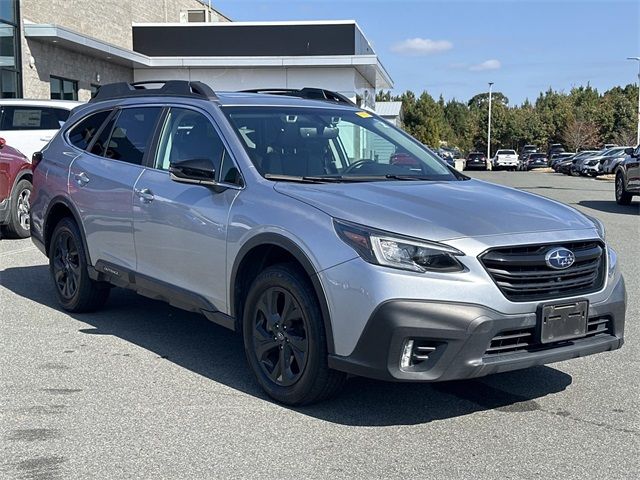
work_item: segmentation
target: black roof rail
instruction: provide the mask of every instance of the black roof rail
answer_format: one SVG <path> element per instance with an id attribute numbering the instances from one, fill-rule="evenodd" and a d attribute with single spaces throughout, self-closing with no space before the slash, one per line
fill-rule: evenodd
<path id="1" fill-rule="evenodd" d="M 347 104 L 351 106 L 358 106 L 344 95 L 329 90 L 318 88 L 305 87 L 301 89 L 269 88 L 242 90 L 241 93 L 256 93 L 291 96 L 306 99 L 327 101 Z"/>
<path id="2" fill-rule="evenodd" d="M 129 83 L 125 82 L 121 82 L 103 85 L 99 87 L 96 93 L 90 102 L 101 101 L 111 99 L 144 96 L 174 96 L 195 97 L 204 98 L 210 100 L 219 100 L 213 89 L 207 85 L 198 81 L 170 80 L 167 81 L 161 80 L 159 81 L 145 81 Z"/>

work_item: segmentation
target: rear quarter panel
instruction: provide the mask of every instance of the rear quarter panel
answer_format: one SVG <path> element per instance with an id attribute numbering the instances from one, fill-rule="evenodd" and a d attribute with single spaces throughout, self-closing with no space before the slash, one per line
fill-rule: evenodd
<path id="1" fill-rule="evenodd" d="M 68 175 L 70 165 L 80 152 L 66 144 L 61 135 L 56 135 L 52 141 L 43 150 L 43 159 L 33 173 L 33 190 L 31 198 L 31 229 L 40 238 L 44 239 L 44 225 L 46 214 L 50 207 L 53 199 L 57 197 L 68 198 Z"/>

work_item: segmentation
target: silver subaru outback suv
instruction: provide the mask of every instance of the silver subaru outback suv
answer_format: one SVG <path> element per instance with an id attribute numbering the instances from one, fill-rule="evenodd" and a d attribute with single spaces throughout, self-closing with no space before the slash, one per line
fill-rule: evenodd
<path id="1" fill-rule="evenodd" d="M 567 206 L 539 196 L 469 178 L 444 164 L 435 154 L 397 128 L 336 93 L 318 89 L 217 93 L 200 82 L 171 81 L 155 84 L 113 84 L 102 87 L 93 101 L 76 109 L 59 133 L 33 160 L 32 240 L 48 256 L 53 287 L 64 310 L 83 313 L 104 306 L 112 286 L 124 287 L 187 310 L 199 312 L 214 322 L 242 333 L 248 363 L 259 384 L 273 399 L 293 406 L 318 401 L 336 393 L 348 374 L 398 381 L 438 381 L 476 377 L 618 349 L 623 343 L 626 299 L 625 288 L 614 251 L 606 243 L 603 224 Z"/>

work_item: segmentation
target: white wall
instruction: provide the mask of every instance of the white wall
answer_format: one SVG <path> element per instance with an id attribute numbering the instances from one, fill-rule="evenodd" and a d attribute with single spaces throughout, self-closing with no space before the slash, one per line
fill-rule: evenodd
<path id="1" fill-rule="evenodd" d="M 339 92 L 355 101 L 356 93 L 362 94 L 363 84 L 363 77 L 352 67 L 339 68 L 333 67 L 292 67 L 230 68 L 206 68 L 186 67 L 184 68 L 155 68 L 135 69 L 134 74 L 135 81 L 156 80 L 199 80 L 209 85 L 215 90 L 228 91 L 262 88 L 290 88 L 317 87 Z M 369 85 L 365 87 L 373 90 L 373 86 Z"/>

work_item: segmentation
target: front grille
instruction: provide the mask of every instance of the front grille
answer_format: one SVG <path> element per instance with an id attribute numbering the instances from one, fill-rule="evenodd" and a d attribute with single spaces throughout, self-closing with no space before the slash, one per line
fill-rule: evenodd
<path id="1" fill-rule="evenodd" d="M 569 340 L 546 344 L 542 344 L 537 341 L 535 337 L 535 327 L 528 327 L 530 328 L 510 330 L 501 332 L 494 336 L 485 352 L 485 356 L 490 356 L 522 352 L 529 352 L 551 348 L 572 342 Z M 602 334 L 612 334 L 610 317 L 596 317 L 588 319 L 585 337 L 590 337 Z"/>
<path id="2" fill-rule="evenodd" d="M 486 355 L 497 354 L 503 354 L 526 350 L 534 345 L 534 331 L 533 327 L 528 329 L 525 329 L 502 332 L 494 337 L 485 353 Z"/>
<path id="3" fill-rule="evenodd" d="M 612 334 L 611 327 L 611 322 L 609 317 L 597 317 L 588 320 L 587 327 L 587 331 L 586 336 L 592 336 L 597 335 L 603 333 Z"/>
<path id="4" fill-rule="evenodd" d="M 599 290 L 603 284 L 605 276 L 605 263 L 604 246 L 599 240 L 567 243 L 492 249 L 478 257 L 506 298 L 513 301 L 531 301 L 585 294 Z M 545 254 L 554 247 L 565 247 L 575 254 L 575 263 L 565 270 L 555 270 L 546 265 Z"/>

